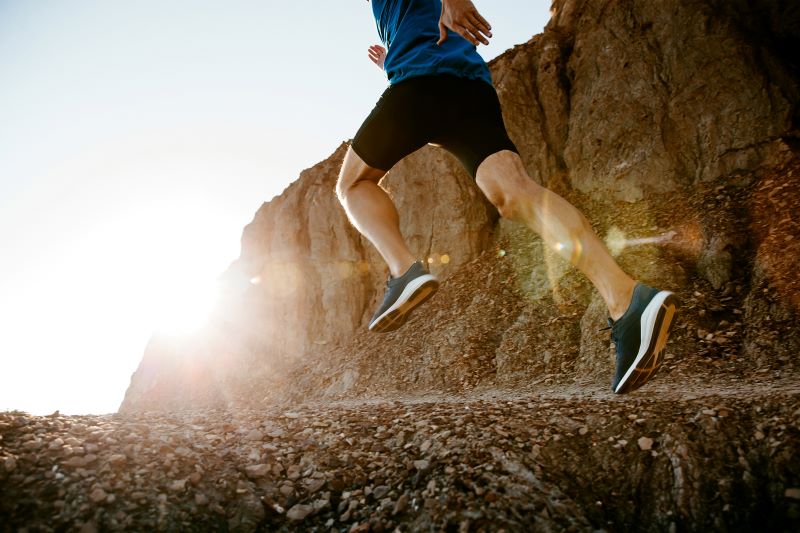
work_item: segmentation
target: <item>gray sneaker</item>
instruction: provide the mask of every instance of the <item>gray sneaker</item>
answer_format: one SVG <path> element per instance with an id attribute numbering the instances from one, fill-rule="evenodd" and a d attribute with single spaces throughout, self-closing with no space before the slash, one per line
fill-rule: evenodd
<path id="1" fill-rule="evenodd" d="M 384 300 L 369 324 L 369 330 L 375 332 L 389 332 L 400 328 L 407 320 L 411 312 L 417 307 L 429 299 L 438 289 L 439 283 L 436 277 L 429 273 L 421 261 L 417 261 L 401 276 L 397 278 L 390 278 L 387 282 L 387 288 Z"/>
<path id="2" fill-rule="evenodd" d="M 634 290 L 631 303 L 625 314 L 616 321 L 609 320 L 613 341 L 616 347 L 616 370 L 611 389 L 616 393 L 627 393 L 643 385 L 655 374 L 662 364 L 664 351 L 670 331 L 673 325 L 677 307 L 675 297 L 673 293 L 656 289 L 643 284 L 637 284 Z"/>

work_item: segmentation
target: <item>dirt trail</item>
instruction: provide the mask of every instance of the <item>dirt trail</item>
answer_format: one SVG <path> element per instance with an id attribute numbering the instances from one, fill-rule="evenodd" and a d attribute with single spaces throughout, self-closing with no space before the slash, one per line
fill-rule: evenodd
<path id="1" fill-rule="evenodd" d="M 666 376 L 630 395 L 616 396 L 598 384 L 532 385 L 525 390 L 475 390 L 467 396 L 445 394 L 351 400 L 258 409 L 214 410 L 129 416 L 35 417 L 19 413 L 0 413 L 0 531 L 107 530 L 124 529 L 270 531 L 578 531 L 609 530 L 679 531 L 734 530 L 796 531 L 800 525 L 800 382 L 796 376 L 741 380 L 725 378 L 712 382 L 710 372 L 687 382 Z"/>

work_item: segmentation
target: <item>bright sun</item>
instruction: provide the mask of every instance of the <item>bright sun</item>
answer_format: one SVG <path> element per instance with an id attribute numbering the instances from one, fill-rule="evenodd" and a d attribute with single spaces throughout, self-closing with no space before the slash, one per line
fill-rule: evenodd
<path id="1" fill-rule="evenodd" d="M 25 409 L 43 414 L 59 408 L 68 413 L 115 411 L 152 334 L 182 336 L 195 332 L 204 325 L 216 303 L 219 276 L 237 255 L 242 221 L 226 213 L 210 201 L 188 197 L 184 195 L 128 202 L 128 207 L 102 213 L 103 224 L 92 225 L 74 239 L 64 240 L 50 258 L 10 287 L 14 289 L 4 296 L 16 304 L 0 311 L 0 321 L 8 325 L 3 346 L 4 353 L 17 355 L 7 359 L 6 378 L 16 375 L 37 375 L 36 391 L 20 380 L 0 379 L 7 397 L 23 404 Z M 18 405 L 0 405 L 13 409 Z"/>
<path id="2" fill-rule="evenodd" d="M 156 327 L 160 333 L 175 336 L 189 335 L 201 329 L 206 323 L 217 303 L 218 289 L 212 280 L 194 280 L 190 278 L 178 279 L 174 278 L 170 281 L 165 279 L 165 285 L 158 290 L 161 299 L 156 318 Z"/>
<path id="3" fill-rule="evenodd" d="M 133 276 L 129 276 L 132 301 L 138 304 L 130 310 L 139 320 L 146 319 L 154 330 L 167 335 L 188 335 L 202 327 L 215 307 L 218 296 L 217 279 L 236 253 L 229 244 L 237 244 L 237 233 L 230 235 L 209 217 L 207 206 L 200 202 L 188 203 L 184 201 L 180 206 L 180 215 L 176 216 L 176 205 L 156 205 L 147 210 L 145 224 L 141 218 L 127 222 L 138 237 L 139 253 L 131 254 L 135 261 L 127 266 Z"/>

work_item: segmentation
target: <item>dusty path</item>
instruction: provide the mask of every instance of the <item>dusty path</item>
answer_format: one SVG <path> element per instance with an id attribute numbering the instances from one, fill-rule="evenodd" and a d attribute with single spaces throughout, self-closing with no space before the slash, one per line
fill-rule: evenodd
<path id="1" fill-rule="evenodd" d="M 704 379 L 680 386 L 672 379 L 657 380 L 639 392 L 621 398 L 594 384 L 531 386 L 528 390 L 476 391 L 469 396 L 431 395 L 388 400 L 369 399 L 256 410 L 182 412 L 168 415 L 62 417 L 35 417 L 19 413 L 0 413 L 0 531 L 149 529 L 180 530 L 442 531 L 623 530 L 673 531 L 734 530 L 797 531 L 800 524 L 800 378 L 758 380 L 722 379 L 711 388 Z"/>

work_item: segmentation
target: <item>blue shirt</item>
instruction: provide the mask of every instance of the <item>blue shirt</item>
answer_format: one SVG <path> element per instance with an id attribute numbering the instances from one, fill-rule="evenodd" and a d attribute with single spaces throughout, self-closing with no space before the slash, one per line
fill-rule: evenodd
<path id="1" fill-rule="evenodd" d="M 438 24 L 442 7 L 441 0 L 371 0 L 373 12 L 380 38 L 388 51 L 383 65 L 391 85 L 409 78 L 428 75 L 446 74 L 469 79 L 481 79 L 492 85 L 491 74 L 484 60 L 477 52 L 475 46 L 452 30 L 448 30 L 447 38 L 443 44 L 438 46 L 439 32 Z"/>

